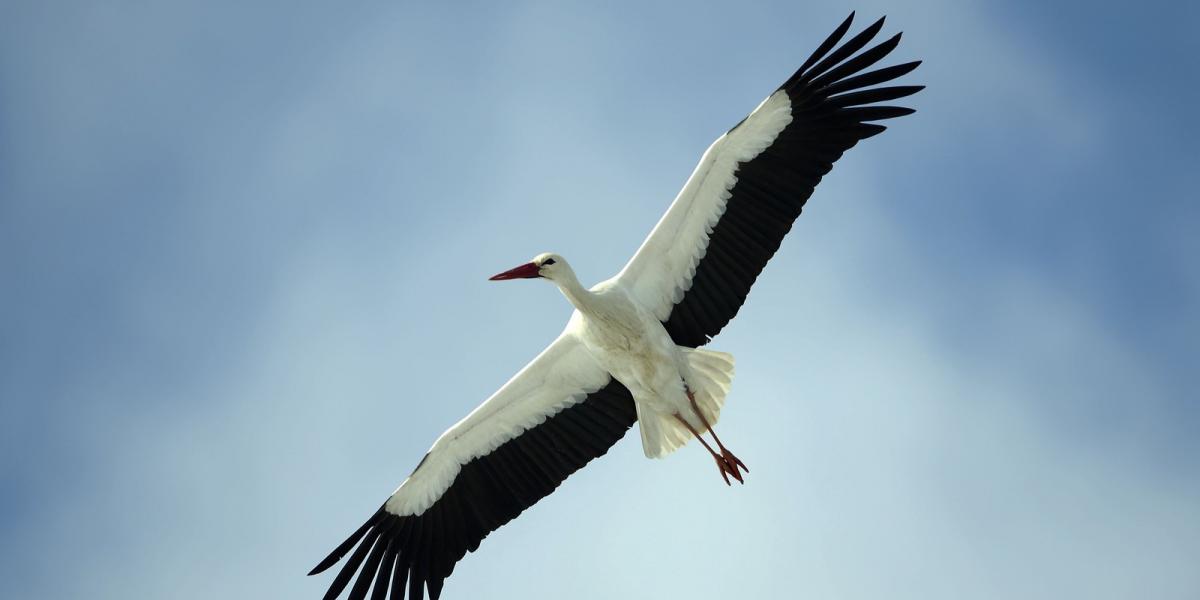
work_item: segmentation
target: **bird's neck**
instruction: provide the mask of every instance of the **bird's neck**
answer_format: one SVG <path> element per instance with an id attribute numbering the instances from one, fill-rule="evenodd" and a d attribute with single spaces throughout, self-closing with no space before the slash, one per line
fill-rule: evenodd
<path id="1" fill-rule="evenodd" d="M 573 306 L 582 312 L 588 312 L 592 304 L 594 298 L 594 294 L 582 286 L 575 275 L 572 271 L 568 271 L 554 282 L 563 294 Z"/>

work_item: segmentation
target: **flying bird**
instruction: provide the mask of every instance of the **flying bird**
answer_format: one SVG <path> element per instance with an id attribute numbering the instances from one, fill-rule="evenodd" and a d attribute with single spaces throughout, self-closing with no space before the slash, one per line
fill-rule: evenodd
<path id="1" fill-rule="evenodd" d="M 745 463 L 725 446 L 714 431 L 734 373 L 731 355 L 702 348 L 736 315 L 756 278 L 777 249 L 817 184 L 846 150 L 886 129 L 879 121 L 911 114 L 913 109 L 881 104 L 917 93 L 923 86 L 883 86 L 917 68 L 918 61 L 867 71 L 899 45 L 900 33 L 863 51 L 884 26 L 882 18 L 840 45 L 853 22 L 853 12 L 781 86 L 708 148 L 680 193 L 629 262 L 616 276 L 586 289 L 562 255 L 546 253 L 490 279 L 546 279 L 576 308 L 560 336 L 486 401 L 438 438 L 413 472 L 363 525 L 319 563 L 309 575 L 324 572 L 353 550 L 324 597 L 337 598 L 357 575 L 348 597 L 381 599 L 424 598 L 425 590 L 436 600 L 456 563 L 491 533 L 549 494 L 572 473 L 605 453 L 637 422 L 646 457 L 663 457 L 695 438 L 708 450 L 726 484 L 744 481 Z"/>

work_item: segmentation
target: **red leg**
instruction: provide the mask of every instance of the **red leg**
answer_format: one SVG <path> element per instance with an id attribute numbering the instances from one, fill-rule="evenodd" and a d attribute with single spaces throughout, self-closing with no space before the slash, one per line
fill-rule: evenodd
<path id="1" fill-rule="evenodd" d="M 721 474 L 727 485 L 731 485 L 728 475 L 731 475 L 741 483 L 745 483 L 737 469 L 727 462 L 723 455 L 716 453 L 704 438 L 692 427 L 690 423 L 683 418 L 678 414 L 674 414 L 675 418 L 687 428 L 700 442 L 710 453 L 716 462 Z"/>
<path id="2" fill-rule="evenodd" d="M 685 387 L 686 392 L 694 412 L 705 426 L 708 431 L 713 437 L 718 447 L 721 451 L 722 457 L 732 466 L 734 471 L 739 467 L 749 473 L 750 469 L 737 457 L 723 445 L 715 431 L 705 418 L 696 401 L 693 392 Z M 735 477 L 741 482 L 741 476 L 735 473 Z"/>

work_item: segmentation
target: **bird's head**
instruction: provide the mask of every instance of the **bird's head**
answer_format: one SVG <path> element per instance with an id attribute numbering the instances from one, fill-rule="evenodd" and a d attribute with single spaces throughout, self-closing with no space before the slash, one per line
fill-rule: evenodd
<path id="1" fill-rule="evenodd" d="M 544 278 L 553 281 L 569 269 L 565 260 L 559 255 L 551 253 L 544 253 L 535 257 L 529 262 L 488 278 L 493 281 L 528 278 Z"/>

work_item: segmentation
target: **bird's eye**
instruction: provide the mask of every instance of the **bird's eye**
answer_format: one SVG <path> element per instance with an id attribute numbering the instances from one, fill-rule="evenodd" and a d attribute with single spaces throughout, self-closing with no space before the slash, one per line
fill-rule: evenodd
<path id="1" fill-rule="evenodd" d="M 542 266 L 547 266 L 555 264 L 557 262 L 552 258 L 547 258 L 542 264 Z"/>

